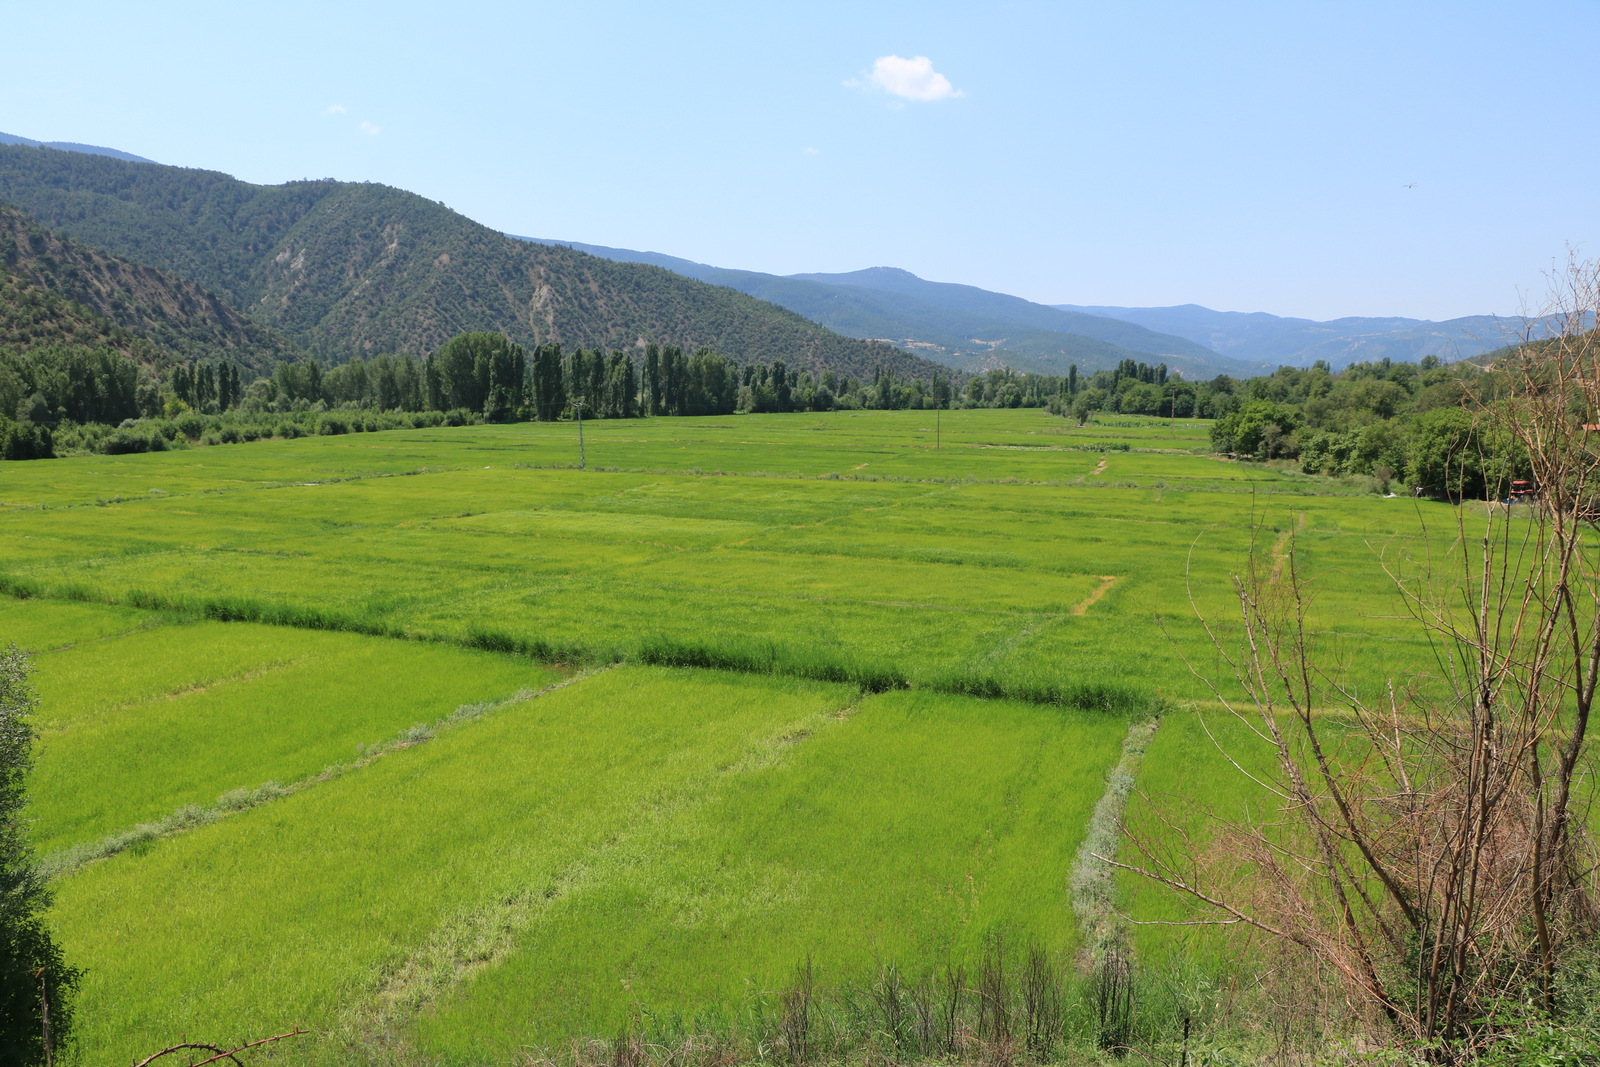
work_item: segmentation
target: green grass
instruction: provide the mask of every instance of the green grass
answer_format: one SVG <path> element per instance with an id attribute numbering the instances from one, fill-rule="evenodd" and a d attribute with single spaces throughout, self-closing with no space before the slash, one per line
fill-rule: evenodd
<path id="1" fill-rule="evenodd" d="M 389 640 L 246 624 L 199 623 L 156 627 L 40 655 L 36 659 L 42 710 L 36 722 L 42 741 L 31 788 L 34 845 L 41 853 L 81 844 L 160 817 L 188 804 L 209 804 L 223 793 L 268 783 L 290 784 L 357 757 L 357 747 L 389 740 L 402 729 L 447 715 L 461 705 L 500 699 L 524 689 L 540 689 L 559 675 L 521 659 L 437 645 L 414 646 Z"/>
<path id="2" fill-rule="evenodd" d="M 14 643 L 27 652 L 37 654 L 102 640 L 168 622 L 161 614 L 129 608 L 90 606 L 69 602 L 0 598 L 0 644 Z"/>
<path id="3" fill-rule="evenodd" d="M 858 698 L 846 687 L 700 671 L 619 668 L 513 707 L 284 799 L 92 866 L 59 883 L 56 917 L 71 957 L 86 966 L 84 1056 L 95 1062 L 125 1058 L 178 1032 L 215 1037 L 298 1023 L 331 1032 L 327 1044 L 302 1055 L 337 1057 L 343 1042 L 384 1033 L 456 1063 L 503 1059 L 526 1043 L 555 1043 L 573 1032 L 610 1032 L 640 1002 L 659 1010 L 730 1009 L 781 979 L 807 952 L 832 976 L 867 975 L 881 958 L 920 974 L 953 959 L 972 959 L 991 932 L 1065 951 L 1075 942 L 1064 887 L 1072 857 L 1125 727 L 1121 719 L 922 693 Z"/>
<path id="4" fill-rule="evenodd" d="M 562 894 L 530 922 L 503 963 L 474 975 L 441 1003 L 423 1012 L 415 1032 L 423 1051 L 452 1063 L 501 1062 L 524 1044 L 554 1046 L 573 1033 L 614 1033 L 639 1011 L 692 1018 L 699 1009 L 736 1007 L 753 994 L 780 989 L 798 962 L 810 955 L 827 983 L 870 980 L 882 962 L 895 962 L 910 976 L 931 974 L 950 961 L 976 966 L 985 939 L 997 934 L 1066 954 L 1077 941 L 1065 890 L 1074 854 L 1126 728 L 1122 720 L 1006 702 L 900 693 L 867 698 L 848 719 L 824 719 L 789 747 L 720 776 L 691 803 L 669 810 L 593 859 L 580 886 Z"/>
<path id="5" fill-rule="evenodd" d="M 1138 427 L 1077 426 L 1037 409 L 944 412 L 938 416 L 940 447 L 935 451 L 935 412 L 866 412 L 592 421 L 585 424 L 586 453 L 590 469 L 872 479 L 1076 481 L 1098 466 L 1097 444 L 1116 442 L 1138 449 L 1189 451 L 1206 444 L 1209 422 L 1119 418 Z M 7 464 L 0 502 L 11 507 L 61 506 L 179 496 L 309 482 L 518 465 L 577 466 L 576 425 L 559 423 L 400 431 L 241 444 L 135 456 L 87 456 L 50 464 Z M 1219 483 L 1237 480 L 1240 466 L 1196 456 L 1196 470 L 1214 472 Z M 1280 473 L 1256 466 L 1250 476 L 1267 484 L 1295 481 Z M 1114 452 L 1108 455 L 1113 470 L 1139 455 Z"/>
<path id="6" fill-rule="evenodd" d="M 735 1013 L 810 953 L 830 979 L 849 983 L 892 961 L 913 975 L 972 954 L 992 931 L 1068 954 L 1078 942 L 1065 891 L 1071 863 L 1132 715 L 1207 696 L 1186 665 L 1219 669 L 1190 601 L 1228 630 L 1229 582 L 1255 539 L 1269 567 L 1292 539 L 1320 638 L 1350 653 L 1357 685 L 1428 664 L 1373 555 L 1456 513 L 1440 506 L 1362 496 L 1337 483 L 1203 456 L 1207 423 L 1112 417 L 1085 427 L 1024 410 L 943 413 L 906 412 L 647 420 L 586 425 L 591 470 L 576 471 L 573 426 L 516 425 L 369 434 L 0 466 L 0 590 L 0 635 L 38 652 L 41 744 L 31 815 L 37 847 L 116 854 L 62 873 L 56 919 L 72 961 L 88 968 L 82 1011 L 87 1061 L 129 1059 L 181 1034 L 239 1038 L 301 1023 L 326 1033 L 290 1058 L 342 1062 L 405 1046 L 445 1062 L 506 1061 L 519 1046 L 614 1032 L 633 1013 Z M 1236 808 L 1250 792 L 1183 712 L 1168 714 L 1145 757 L 1140 788 Z M 486 708 L 408 744 L 409 726 L 622 661 L 534 700 Z M 1183 902 L 1125 878 L 1118 881 L 1137 918 L 1192 918 Z M 1186 943 L 1162 927 L 1134 928 L 1145 959 Z M 218 803 L 270 780 L 302 787 Z M 1148 827 L 1151 811 L 1135 797 L 1128 819 Z M 1202 936 L 1188 946 L 1200 961 L 1216 957 Z"/>
<path id="7" fill-rule="evenodd" d="M 596 458 L 615 448 L 632 473 L 517 468 L 516 463 L 551 459 L 566 426 L 529 425 L 350 436 L 134 456 L 13 465 L 21 495 L 55 496 L 50 507 L 0 509 L 0 531 L 19 549 L 7 563 L 11 587 L 101 600 L 178 608 L 218 617 L 427 636 L 556 658 L 605 663 L 620 658 L 780 669 L 813 677 L 1121 706 L 1191 686 L 1177 651 L 1204 655 L 1209 645 L 1193 623 L 1183 576 L 1193 558 L 1195 584 L 1206 611 L 1225 611 L 1227 568 L 1238 565 L 1252 518 L 1281 530 L 1297 523 L 1306 565 L 1332 575 L 1323 618 L 1352 636 L 1385 635 L 1376 669 L 1419 648 L 1392 622 L 1370 543 L 1417 530 L 1415 509 L 1405 502 L 1302 494 L 1321 483 L 1197 456 L 1109 452 L 1100 482 L 1076 482 L 1100 454 L 1022 446 L 1121 428 L 1081 429 L 1035 411 L 949 413 L 950 439 L 937 453 L 918 437 L 927 412 L 668 420 L 600 424 Z M 96 507 L 59 506 L 137 474 L 141 484 L 182 474 L 167 494 Z M 860 462 L 934 479 L 861 481 Z M 293 479 L 428 470 L 304 486 Z M 1107 575 L 1117 579 L 1085 614 L 1074 612 Z M 743 471 L 739 476 L 639 472 L 684 469 Z M 50 484 L 24 485 L 36 467 L 51 470 Z M 1191 428 L 1139 430 L 1148 440 Z M 762 472 L 797 470 L 805 477 L 757 477 Z"/>
<path id="8" fill-rule="evenodd" d="M 1256 734 L 1259 721 L 1244 722 L 1217 706 L 1175 711 L 1163 718 L 1146 754 L 1138 783 L 1139 792 L 1130 800 L 1125 820 L 1132 833 L 1156 845 L 1159 857 L 1171 862 L 1178 854 L 1181 830 L 1189 847 L 1203 851 L 1215 841 L 1216 819 L 1252 826 L 1280 819 L 1283 802 L 1257 783 L 1272 783 L 1278 774 L 1276 750 Z M 1140 958 L 1157 962 L 1175 953 L 1203 966 L 1214 967 L 1238 955 L 1239 944 L 1252 933 L 1236 927 L 1133 925 L 1132 942 Z M 1141 923 L 1180 923 L 1217 919 L 1217 913 L 1184 894 L 1124 870 L 1117 877 L 1122 903 L 1130 917 Z M 1135 849 L 1124 843 L 1121 858 L 1132 865 L 1147 863 Z M 1248 891 L 1229 896 L 1248 897 Z"/>
<path id="9" fill-rule="evenodd" d="M 392 752 L 362 769 L 228 819 L 85 868 L 58 883 L 55 916 L 68 956 L 87 970 L 81 1005 L 83 1054 L 88 1062 L 128 1061 L 185 1033 L 217 1039 L 294 1025 L 337 1027 L 448 922 L 509 900 L 542 900 L 576 880 L 608 842 L 653 818 L 659 807 L 695 798 L 694 787 L 849 702 L 853 691 L 816 683 L 623 667 L 490 715 L 414 747 Z"/>

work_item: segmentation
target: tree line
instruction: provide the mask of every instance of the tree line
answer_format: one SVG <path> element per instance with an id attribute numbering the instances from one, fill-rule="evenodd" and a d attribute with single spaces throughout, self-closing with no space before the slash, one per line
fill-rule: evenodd
<path id="1" fill-rule="evenodd" d="M 1491 365 L 1486 369 L 1465 361 L 1447 365 L 1431 355 L 1415 363 L 1384 360 L 1354 363 L 1335 373 L 1323 360 L 1308 368 L 1281 368 L 1272 375 L 1230 384 L 1230 401 L 1210 431 L 1214 450 L 1258 459 L 1294 462 L 1306 474 L 1373 477 L 1382 492 L 1396 483 L 1410 492 L 1456 499 L 1505 495 L 1511 480 L 1529 478 L 1528 458 L 1508 436 L 1494 432 L 1471 409 L 1492 409 L 1504 392 L 1503 374 Z"/>
<path id="2" fill-rule="evenodd" d="M 576 418 L 620 418 L 872 408 L 896 409 L 949 406 L 964 399 L 946 374 L 916 380 L 879 367 L 869 381 L 793 369 L 781 360 L 740 365 L 705 346 L 689 354 L 679 346 L 648 344 L 636 353 L 540 344 L 531 354 L 499 333 L 477 332 L 459 335 L 425 358 L 383 354 L 326 368 L 315 361 L 283 361 L 263 376 L 228 358 L 172 362 L 162 370 L 129 358 L 113 348 L 66 344 L 0 349 L 0 459 L 50 458 L 61 441 L 70 449 L 141 450 L 169 445 L 212 429 L 223 435 L 229 429 L 215 420 L 225 412 L 264 424 L 279 416 L 358 411 L 446 416 L 427 424 Z M 147 432 L 108 434 L 103 428 L 127 429 L 140 420 L 160 421 L 164 445 Z"/>
<path id="3" fill-rule="evenodd" d="M 1324 362 L 1241 382 L 1225 375 L 1194 383 L 1169 372 L 1166 365 L 1125 360 L 1113 368 L 1081 374 L 1075 365 L 1059 376 L 994 369 L 962 377 L 958 372 L 911 379 L 882 366 L 863 380 L 793 367 L 782 360 L 740 364 L 711 350 L 647 344 L 631 352 L 540 344 L 530 353 L 498 332 L 460 334 L 425 358 L 384 354 L 327 368 L 314 361 L 281 362 L 261 377 L 229 359 L 176 362 L 160 373 L 107 347 L 60 345 L 0 350 L 0 457 L 21 458 L 52 454 L 51 435 L 76 426 L 117 426 L 129 420 L 216 416 L 228 411 L 255 417 L 338 410 L 450 415 L 446 422 L 572 419 L 617 418 L 880 409 L 1039 407 L 1084 422 L 1098 412 L 1217 420 L 1212 439 L 1217 450 L 1275 460 L 1299 460 L 1305 472 L 1401 479 L 1434 492 L 1483 491 L 1483 470 L 1470 469 L 1446 485 L 1441 466 L 1461 436 L 1460 379 L 1476 375 L 1476 368 L 1443 365 L 1433 356 L 1416 363 L 1356 363 L 1335 374 Z"/>
<path id="4" fill-rule="evenodd" d="M 690 354 L 677 345 L 646 344 L 640 353 L 578 348 L 566 352 L 558 342 L 538 345 L 530 353 L 500 334 L 481 332 L 459 335 L 426 359 L 387 355 L 354 360 L 327 370 L 314 363 L 283 363 L 244 390 L 244 409 L 287 411 L 319 404 L 388 411 L 462 411 L 489 421 L 573 419 L 581 406 L 584 418 L 726 415 L 735 413 L 826 411 L 841 408 L 897 409 L 948 406 L 959 397 L 949 375 L 907 379 L 886 368 L 876 369 L 870 381 L 794 369 L 781 360 L 740 364 L 704 346 Z"/>

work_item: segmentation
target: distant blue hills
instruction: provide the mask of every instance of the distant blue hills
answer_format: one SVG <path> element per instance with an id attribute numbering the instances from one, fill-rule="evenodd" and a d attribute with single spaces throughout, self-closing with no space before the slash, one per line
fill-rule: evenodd
<path id="1" fill-rule="evenodd" d="M 712 284 L 726 286 L 786 308 L 846 336 L 885 340 L 957 369 L 972 371 L 1005 366 L 1038 373 L 1063 374 L 1075 363 L 1082 372 L 1110 368 L 1127 359 L 1154 364 L 1163 362 L 1190 379 L 1219 375 L 1252 376 L 1271 370 L 1271 365 L 1225 356 L 1189 339 L 1111 317 L 1052 307 L 971 286 L 928 281 L 900 268 L 880 267 L 842 274 L 777 275 L 716 267 L 664 254 L 537 238 L 519 238 L 537 243 L 562 245 L 607 259 L 650 264 Z"/>
<path id="2" fill-rule="evenodd" d="M 1054 305 L 1062 310 L 1105 316 L 1190 340 L 1226 357 L 1302 367 L 1323 359 L 1336 368 L 1353 362 L 1382 360 L 1415 361 L 1430 355 L 1447 361 L 1481 355 L 1517 341 L 1530 324 L 1537 336 L 1543 325 L 1521 317 L 1471 316 L 1438 322 L 1400 317 L 1349 317 L 1326 321 L 1274 316 L 1266 313 L 1222 312 L 1192 304 L 1167 307 L 1132 308 L 1109 306 Z"/>
<path id="3" fill-rule="evenodd" d="M 967 285 L 931 282 L 899 268 L 876 267 L 850 273 L 778 275 L 716 267 L 664 254 L 545 239 L 520 238 L 569 247 L 611 260 L 647 263 L 768 300 L 846 335 L 887 340 L 959 369 L 978 370 L 1005 365 L 1022 370 L 1061 374 L 1074 362 L 1082 372 L 1109 367 L 1124 359 L 1164 363 L 1191 379 L 1224 373 L 1240 377 L 1260 375 L 1283 365 L 1305 367 L 1321 359 L 1335 368 L 1366 360 L 1414 361 L 1432 355 L 1447 361 L 1480 355 L 1512 342 L 1529 323 L 1518 317 L 1471 316 L 1440 322 L 1398 317 L 1349 317 L 1325 322 L 1260 313 L 1219 312 L 1197 305 L 1145 308 L 1041 304 Z"/>
<path id="4" fill-rule="evenodd" d="M 0 144 L 42 147 L 85 154 L 106 156 L 132 162 L 151 163 L 155 161 L 116 149 L 70 142 L 43 142 L 11 134 L 0 133 Z"/>

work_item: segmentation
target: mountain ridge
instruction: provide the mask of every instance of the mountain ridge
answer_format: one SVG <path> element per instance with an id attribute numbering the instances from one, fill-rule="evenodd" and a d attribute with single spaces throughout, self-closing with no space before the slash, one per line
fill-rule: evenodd
<path id="1" fill-rule="evenodd" d="M 130 162 L 151 163 L 156 161 L 117 149 L 74 142 L 43 142 L 16 135 L 0 132 L 0 144 L 52 149 L 94 155 L 102 155 Z"/>
<path id="2" fill-rule="evenodd" d="M 1249 359 L 1265 359 L 1303 368 L 1321 358 L 1337 369 L 1352 362 L 1389 358 L 1399 361 L 1414 361 L 1430 355 L 1449 361 L 1476 357 L 1511 342 L 1530 326 L 1537 335 L 1542 325 L 1524 317 L 1468 316 L 1438 322 L 1404 317 L 1350 316 L 1322 321 L 1257 312 L 1224 312 L 1193 304 L 1158 307 L 1130 307 L 1062 304 L 1053 306 L 1085 313 L 1105 315 L 1182 336 L 1226 355 Z"/>
<path id="3" fill-rule="evenodd" d="M 1327 321 L 1209 309 L 1193 303 L 1159 308 L 1040 303 L 959 283 L 933 282 L 896 267 L 782 276 L 708 265 L 676 256 L 576 242 L 498 234 L 423 197 L 386 186 L 325 180 L 256 187 L 217 172 L 168 167 L 121 150 L 0 134 L 0 196 L 19 200 L 45 223 L 134 262 L 148 263 L 197 284 L 326 361 L 382 350 L 422 352 L 452 329 L 504 328 L 525 345 L 548 339 L 584 346 L 635 347 L 646 338 L 713 347 L 745 362 L 779 358 L 863 375 L 878 364 L 921 377 L 938 365 L 968 372 L 1000 367 L 1054 374 L 1111 367 L 1125 360 L 1163 362 L 1186 377 L 1247 376 L 1324 360 L 1336 368 L 1358 360 L 1474 357 L 1502 346 L 1530 325 L 1529 319 L 1470 316 L 1439 322 L 1401 317 L 1349 316 Z M 146 173 L 103 183 L 101 190 L 62 189 L 61 171 L 78 169 L 62 158 L 105 160 Z M 7 153 L 31 150 L 52 174 L 51 189 L 16 190 L 7 180 Z M 772 312 L 679 286 L 669 277 L 618 273 L 602 263 L 651 268 L 763 301 Z M 410 233 L 435 246 L 430 264 L 396 251 L 399 217 Z M 541 264 L 519 263 L 495 238 L 545 249 Z M 204 230 L 221 216 L 228 241 L 181 241 L 181 230 Z M 139 189 L 164 182 L 172 195 L 157 209 L 139 202 Z M 471 278 L 438 277 L 464 257 L 480 265 Z"/>
<path id="4" fill-rule="evenodd" d="M 646 341 L 714 349 L 742 363 L 783 359 L 796 369 L 833 370 L 845 376 L 868 377 L 880 366 L 905 377 L 929 377 L 948 368 L 891 345 L 844 337 L 773 304 L 647 265 L 617 263 L 577 251 L 516 241 L 414 193 L 374 183 L 306 181 L 259 187 L 216 172 L 0 145 L 0 198 L 14 202 L 43 224 L 88 244 L 194 281 L 324 362 L 389 352 L 424 355 L 462 331 L 498 329 L 526 347 L 553 340 L 570 347 L 636 349 Z"/>
<path id="5" fill-rule="evenodd" d="M 1013 297 L 959 284 L 928 282 L 898 268 L 873 268 L 848 275 L 776 275 L 711 266 L 671 255 L 542 238 L 516 237 L 520 240 L 577 249 L 602 257 L 654 265 L 709 283 L 727 286 L 782 306 L 849 336 L 886 340 L 919 351 L 958 369 L 976 371 L 1005 365 L 1021 370 L 1061 375 L 1074 363 L 1083 371 L 1111 368 L 1127 359 L 1151 363 L 1164 362 L 1191 378 L 1259 373 L 1270 369 L 1221 356 L 1183 338 L 1162 335 L 1109 318 L 1070 314 Z"/>

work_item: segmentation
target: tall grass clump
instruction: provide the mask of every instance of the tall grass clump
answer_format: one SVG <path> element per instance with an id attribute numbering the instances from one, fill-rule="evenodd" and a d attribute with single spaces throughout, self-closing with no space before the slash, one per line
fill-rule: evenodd
<path id="1" fill-rule="evenodd" d="M 789 648 L 771 641 L 743 641 L 727 639 L 714 643 L 693 643 L 663 636 L 654 636 L 642 642 L 636 654 L 639 661 L 648 665 L 699 668 L 794 677 L 817 681 L 853 684 L 870 693 L 910 688 L 912 682 L 903 672 L 891 666 L 832 656 L 814 650 Z"/>
<path id="2" fill-rule="evenodd" d="M 1155 694 L 1115 682 L 1091 681 L 1068 682 L 1052 680 L 1035 672 L 1001 672 L 966 670 L 936 674 L 922 684 L 937 692 L 991 699 L 1012 699 L 1089 711 L 1125 714 L 1147 713 L 1159 705 Z"/>

